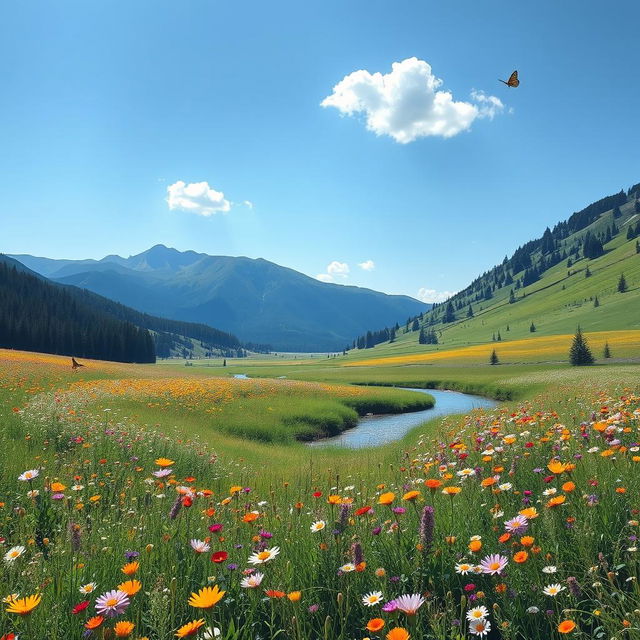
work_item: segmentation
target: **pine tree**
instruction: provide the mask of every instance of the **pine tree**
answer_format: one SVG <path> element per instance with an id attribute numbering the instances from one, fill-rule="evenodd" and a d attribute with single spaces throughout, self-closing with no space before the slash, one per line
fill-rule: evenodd
<path id="1" fill-rule="evenodd" d="M 510 327 L 509 324 L 507 324 L 506 329 L 507 333 L 508 332 L 510 331 Z"/>
<path id="2" fill-rule="evenodd" d="M 592 275 L 588 265 L 587 266 L 585 270 L 585 278 L 587 278 L 591 276 Z"/>
<path id="3" fill-rule="evenodd" d="M 496 341 L 500 342 L 502 340 L 501 337 L 500 331 L 499 330 L 496 337 Z"/>
<path id="4" fill-rule="evenodd" d="M 603 356 L 606 360 L 607 359 L 612 357 L 609 345 L 607 340 L 607 342 L 605 344 L 603 352 Z"/>
<path id="5" fill-rule="evenodd" d="M 594 308 L 596 308 L 600 306 L 600 304 L 597 294 L 594 299 L 594 303 L 593 304 Z"/>
<path id="6" fill-rule="evenodd" d="M 532 322 L 529 329 L 531 333 L 536 332 L 536 327 L 534 323 Z"/>
<path id="7" fill-rule="evenodd" d="M 578 327 L 571 346 L 569 354 L 571 366 L 586 366 L 594 363 L 594 359 L 586 339 L 583 334 L 580 327 Z"/>
<path id="8" fill-rule="evenodd" d="M 617 288 L 618 292 L 622 293 L 626 292 L 628 288 L 626 280 L 623 273 L 621 273 L 618 283 Z"/>
<path id="9" fill-rule="evenodd" d="M 515 297 L 513 289 L 511 291 L 510 289 L 509 302 L 511 304 L 512 304 L 516 302 L 516 297 Z"/>
<path id="10" fill-rule="evenodd" d="M 420 329 L 419 338 L 418 342 L 420 343 L 418 344 L 427 344 L 427 337 L 424 330 L 424 327 Z"/>
<path id="11" fill-rule="evenodd" d="M 495 365 L 499 364 L 499 359 L 495 349 L 494 349 L 491 354 L 490 359 L 490 363 L 491 365 Z"/>
<path id="12" fill-rule="evenodd" d="M 223 367 L 226 367 L 227 366 L 227 362 L 226 359 L 227 358 L 223 359 Z"/>
<path id="13" fill-rule="evenodd" d="M 636 253 L 636 254 L 640 254 L 640 241 L 637 240 L 635 245 Z"/>
<path id="14" fill-rule="evenodd" d="M 473 318 L 474 316 L 473 310 L 471 304 L 469 304 L 467 315 L 468 318 Z"/>
<path id="15" fill-rule="evenodd" d="M 449 323 L 453 322 L 457 319 L 456 318 L 453 306 L 451 301 L 449 301 L 445 309 L 445 314 L 443 320 L 444 323 Z"/>

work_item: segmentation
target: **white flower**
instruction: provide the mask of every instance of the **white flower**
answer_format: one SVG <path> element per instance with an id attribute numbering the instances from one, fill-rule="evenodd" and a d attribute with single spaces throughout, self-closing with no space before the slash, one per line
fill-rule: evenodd
<path id="1" fill-rule="evenodd" d="M 212 627 L 208 627 L 205 631 L 203 636 L 204 640 L 212 640 L 212 639 L 220 636 L 221 632 L 219 628 L 215 627 L 211 628 Z"/>
<path id="2" fill-rule="evenodd" d="M 483 620 L 488 617 L 489 613 L 488 609 L 484 606 L 478 606 L 469 610 L 466 615 L 467 620 L 472 621 L 479 620 Z"/>
<path id="3" fill-rule="evenodd" d="M 35 489 L 28 491 L 26 495 L 30 498 L 34 498 L 38 496 L 40 494 L 39 490 Z"/>
<path id="4" fill-rule="evenodd" d="M 19 475 L 18 480 L 23 481 L 30 481 L 35 479 L 39 474 L 39 470 L 37 469 L 32 469 L 26 471 Z"/>
<path id="5" fill-rule="evenodd" d="M 468 573 L 473 570 L 474 566 L 468 563 L 459 563 L 455 565 L 455 570 L 458 574 L 462 575 L 466 575 Z"/>
<path id="6" fill-rule="evenodd" d="M 535 606 L 530 606 L 532 607 L 527 608 L 526 612 L 530 614 L 536 614 L 540 612 L 539 608 Z"/>
<path id="7" fill-rule="evenodd" d="M 91 593 L 96 589 L 97 585 L 95 582 L 91 582 L 84 585 L 79 588 L 80 593 L 85 595 Z"/>
<path id="8" fill-rule="evenodd" d="M 364 605 L 369 607 L 378 604 L 383 601 L 382 591 L 376 591 L 368 594 L 362 597 L 362 601 Z"/>
<path id="9" fill-rule="evenodd" d="M 318 532 L 324 529 L 326 525 L 325 521 L 321 520 L 320 520 L 313 522 L 310 528 L 311 532 Z"/>
<path id="10" fill-rule="evenodd" d="M 543 589 L 543 594 L 554 597 L 558 595 L 562 591 L 566 589 L 566 588 L 558 583 L 554 583 L 547 586 Z"/>
<path id="11" fill-rule="evenodd" d="M 7 565 L 11 564 L 17 559 L 24 554 L 26 550 L 24 546 L 20 545 L 13 547 L 6 552 L 4 556 L 4 560 Z"/>
<path id="12" fill-rule="evenodd" d="M 512 484 L 507 482 L 508 483 L 505 483 L 498 485 L 498 489 L 502 491 L 508 491 L 512 489 Z"/>
<path id="13" fill-rule="evenodd" d="M 550 488 L 543 491 L 543 493 L 544 496 L 549 496 L 553 495 L 557 493 L 557 489 L 553 487 Z"/>
<path id="14" fill-rule="evenodd" d="M 198 553 L 205 553 L 209 551 L 211 547 L 206 541 L 195 539 L 190 539 L 190 545 L 192 549 Z"/>
<path id="15" fill-rule="evenodd" d="M 491 628 L 491 625 L 489 621 L 485 619 L 481 620 L 472 621 L 469 626 L 469 630 L 471 634 L 476 635 L 481 638 L 488 634 Z"/>
<path id="16" fill-rule="evenodd" d="M 248 562 L 251 564 L 263 564 L 271 560 L 277 556 L 281 550 L 277 546 L 270 549 L 266 549 L 262 551 L 254 553 L 249 557 Z"/>
<path id="17" fill-rule="evenodd" d="M 355 571 L 356 567 L 353 563 L 347 563 L 340 567 L 340 571 L 344 573 Z"/>
<path id="18" fill-rule="evenodd" d="M 84 489 L 84 485 L 78 484 L 74 484 L 76 485 L 71 486 L 71 490 L 76 491 L 80 491 Z"/>
<path id="19" fill-rule="evenodd" d="M 557 572 L 557 567 L 553 565 L 549 565 L 542 568 L 542 572 L 546 574 L 552 574 Z"/>
<path id="20" fill-rule="evenodd" d="M 245 577 L 241 581 L 241 586 L 244 588 L 255 588 L 259 587 L 264 577 L 264 574 L 260 572 L 257 572 Z"/>

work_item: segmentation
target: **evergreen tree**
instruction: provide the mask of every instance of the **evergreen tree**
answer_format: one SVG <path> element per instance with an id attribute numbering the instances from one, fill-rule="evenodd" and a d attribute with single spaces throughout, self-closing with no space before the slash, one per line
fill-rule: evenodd
<path id="1" fill-rule="evenodd" d="M 467 315 L 468 318 L 473 318 L 474 316 L 473 310 L 471 304 L 469 304 Z"/>
<path id="2" fill-rule="evenodd" d="M 571 366 L 586 366 L 594 363 L 594 359 L 586 339 L 583 334 L 580 327 L 578 327 L 571 346 L 569 354 Z"/>
<path id="3" fill-rule="evenodd" d="M 417 318 L 416 317 L 413 321 L 411 329 L 413 332 L 418 331 L 420 327 L 419 322 Z"/>
<path id="4" fill-rule="evenodd" d="M 512 304 L 516 302 L 516 298 L 513 290 L 514 289 L 510 290 L 509 301 L 510 304 Z"/>
<path id="5" fill-rule="evenodd" d="M 536 327 L 534 323 L 532 322 L 529 329 L 531 333 L 536 332 Z"/>
<path id="6" fill-rule="evenodd" d="M 608 359 L 612 357 L 609 345 L 607 340 L 607 342 L 605 344 L 603 352 L 603 357 L 606 359 Z"/>
<path id="7" fill-rule="evenodd" d="M 444 323 L 448 323 L 455 322 L 456 318 L 452 302 L 450 300 L 445 308 L 445 312 L 443 320 Z"/>
<path id="8" fill-rule="evenodd" d="M 623 273 L 621 273 L 618 283 L 617 288 L 618 292 L 622 293 L 626 292 L 628 288 L 626 280 Z"/>
<path id="9" fill-rule="evenodd" d="M 509 324 L 507 324 L 506 329 L 507 333 L 508 332 L 510 331 L 510 327 Z"/>
<path id="10" fill-rule="evenodd" d="M 494 349 L 491 354 L 490 359 L 490 363 L 491 365 L 495 365 L 499 364 L 499 359 L 495 349 Z"/>
<path id="11" fill-rule="evenodd" d="M 421 328 L 420 331 L 418 340 L 419 344 L 427 344 L 427 336 L 426 336 L 424 328 Z"/>
<path id="12" fill-rule="evenodd" d="M 596 308 L 600 306 L 600 304 L 597 294 L 594 299 L 594 303 L 593 304 L 594 308 Z"/>
<path id="13" fill-rule="evenodd" d="M 585 270 L 585 278 L 587 278 L 591 276 L 592 275 L 588 265 L 587 266 Z"/>
<path id="14" fill-rule="evenodd" d="M 627 240 L 631 240 L 635 238 L 636 236 L 633 226 L 630 224 L 628 227 L 626 237 Z"/>
<path id="15" fill-rule="evenodd" d="M 636 240 L 635 248 L 636 250 L 636 254 L 640 254 L 640 241 Z"/>
<path id="16" fill-rule="evenodd" d="M 223 361 L 223 367 L 226 367 L 227 365 L 226 357 Z"/>
<path id="17" fill-rule="evenodd" d="M 501 337 L 500 331 L 499 330 L 496 337 L 496 341 L 500 342 L 502 340 Z"/>

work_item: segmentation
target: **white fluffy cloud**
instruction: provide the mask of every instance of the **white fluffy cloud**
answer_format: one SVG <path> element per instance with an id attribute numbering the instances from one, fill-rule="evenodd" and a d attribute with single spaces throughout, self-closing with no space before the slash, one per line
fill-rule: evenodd
<path id="1" fill-rule="evenodd" d="M 478 105 L 469 102 L 455 101 L 450 91 L 438 90 L 444 82 L 432 73 L 431 66 L 425 61 L 413 57 L 392 64 L 392 72 L 385 74 L 363 70 L 353 71 L 333 87 L 333 92 L 320 103 L 322 107 L 336 107 L 342 114 L 351 115 L 358 113 L 365 113 L 367 128 L 379 135 L 388 135 L 400 143 L 409 143 L 421 137 L 436 136 L 448 138 L 469 129 L 474 120 L 481 118 L 492 118 L 505 108 L 499 99 L 474 90 L 471 97 Z"/>
<path id="2" fill-rule="evenodd" d="M 340 279 L 346 279 L 351 271 L 348 264 L 337 261 L 333 261 L 327 265 L 326 272 L 317 275 L 315 278 L 323 282 L 335 282 L 336 277 Z"/>
<path id="3" fill-rule="evenodd" d="M 180 210 L 189 212 L 206 217 L 211 216 L 219 212 L 225 213 L 229 211 L 231 207 L 231 203 L 224 197 L 224 193 L 214 190 L 207 182 L 191 183 L 188 184 L 181 180 L 167 187 L 167 202 L 170 210 Z"/>
<path id="4" fill-rule="evenodd" d="M 361 263 L 358 263 L 358 266 L 362 269 L 366 271 L 372 271 L 375 269 L 375 265 L 374 261 L 369 259 Z"/>
<path id="5" fill-rule="evenodd" d="M 420 288 L 416 296 L 416 298 L 426 303 L 440 303 L 445 301 L 454 295 L 457 292 L 445 291 L 438 291 L 434 289 Z"/>

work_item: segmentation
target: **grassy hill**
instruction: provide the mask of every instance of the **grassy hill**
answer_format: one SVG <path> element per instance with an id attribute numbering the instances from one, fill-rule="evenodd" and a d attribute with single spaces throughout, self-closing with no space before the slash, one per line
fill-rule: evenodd
<path id="1" fill-rule="evenodd" d="M 427 353 L 477 345 L 491 345 L 502 351 L 509 342 L 574 333 L 579 324 L 586 333 L 640 330 L 640 255 L 637 248 L 637 238 L 626 238 L 630 226 L 633 232 L 640 221 L 634 191 L 619 208 L 602 212 L 588 225 L 557 240 L 552 252 L 560 261 L 540 270 L 534 283 L 523 285 L 526 269 L 514 272 L 508 269 L 513 258 L 476 279 L 473 284 L 449 300 L 456 319 L 446 322 L 447 303 L 438 306 L 418 319 L 418 330 L 412 330 L 412 325 L 400 327 L 394 342 L 381 344 L 373 348 L 350 353 L 352 358 L 376 358 L 406 354 Z M 583 257 L 583 247 L 587 233 L 603 241 L 603 255 L 592 258 Z M 529 253 L 532 268 L 549 261 L 549 253 L 545 254 L 539 245 L 533 245 Z M 433 331 L 438 338 L 438 345 L 418 344 L 420 328 L 427 332 Z M 623 273 L 629 289 L 623 293 L 618 292 L 618 283 Z M 607 234 L 614 222 L 619 231 L 607 242 Z M 626 346 L 624 351 L 614 355 L 630 355 Z M 535 332 L 530 331 L 533 322 Z"/>

